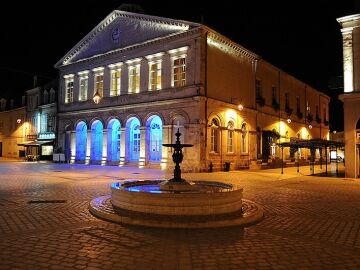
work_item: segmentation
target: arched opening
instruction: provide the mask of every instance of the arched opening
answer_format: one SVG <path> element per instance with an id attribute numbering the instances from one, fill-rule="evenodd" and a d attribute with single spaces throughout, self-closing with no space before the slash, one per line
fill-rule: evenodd
<path id="1" fill-rule="evenodd" d="M 120 159 L 120 152 L 121 132 L 121 125 L 118 119 L 113 119 L 108 123 L 107 132 L 107 157 L 108 161 L 113 162 L 118 162 Z"/>
<path id="2" fill-rule="evenodd" d="M 87 137 L 87 126 L 85 122 L 82 121 L 78 123 L 76 127 L 76 153 L 75 157 L 76 161 L 85 161 L 86 157 Z"/>
<path id="3" fill-rule="evenodd" d="M 126 124 L 126 135 L 127 157 L 129 161 L 139 161 L 140 155 L 140 141 L 141 137 L 140 132 L 140 122 L 137 118 L 133 117 L 128 120 Z"/>
<path id="4" fill-rule="evenodd" d="M 90 160 L 93 161 L 101 161 L 102 159 L 103 139 L 103 125 L 101 121 L 97 120 L 96 120 L 92 123 L 91 128 L 91 141 L 90 156 Z"/>
<path id="5" fill-rule="evenodd" d="M 215 118 L 213 118 L 211 122 L 211 137 L 210 135 L 211 141 L 211 146 L 210 151 L 214 153 L 218 153 L 219 151 L 219 134 L 220 126 L 219 121 Z"/>
<path id="6" fill-rule="evenodd" d="M 162 155 L 162 121 L 160 117 L 158 116 L 153 116 L 148 119 L 147 124 L 147 149 L 149 149 L 149 160 L 154 162 L 158 162 L 161 161 Z"/>
<path id="7" fill-rule="evenodd" d="M 234 136 L 235 132 L 234 131 L 235 125 L 233 121 L 229 121 L 227 127 L 228 128 L 227 133 L 227 153 L 234 153 Z"/>

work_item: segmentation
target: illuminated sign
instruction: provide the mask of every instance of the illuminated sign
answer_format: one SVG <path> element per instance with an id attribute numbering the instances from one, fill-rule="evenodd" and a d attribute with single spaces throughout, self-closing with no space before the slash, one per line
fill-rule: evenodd
<path id="1" fill-rule="evenodd" d="M 43 132 L 38 134 L 38 138 L 39 140 L 44 139 L 55 139 L 55 133 L 53 132 Z"/>

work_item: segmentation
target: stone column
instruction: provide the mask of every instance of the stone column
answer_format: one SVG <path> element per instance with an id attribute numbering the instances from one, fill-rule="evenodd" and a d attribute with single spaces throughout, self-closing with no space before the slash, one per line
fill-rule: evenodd
<path id="1" fill-rule="evenodd" d="M 121 133 L 120 150 L 120 165 L 124 165 L 126 161 L 126 132 L 126 128 L 124 127 L 125 128 L 121 128 Z"/>
<path id="2" fill-rule="evenodd" d="M 120 93 L 121 95 L 126 94 L 128 94 L 128 86 L 129 82 L 128 73 L 128 65 L 124 64 L 121 69 L 121 84 Z"/>
<path id="3" fill-rule="evenodd" d="M 74 82 L 73 97 L 73 102 L 75 102 L 79 101 L 79 91 L 80 87 L 79 80 L 79 76 L 76 74 L 75 73 L 73 80 L 74 78 Z"/>
<path id="4" fill-rule="evenodd" d="M 353 27 L 348 27 L 350 28 L 345 28 L 341 30 L 343 38 L 343 58 L 344 80 L 344 92 L 351 92 L 354 90 L 353 79 L 353 48 L 352 44 L 353 42 L 352 37 L 353 37 L 352 33 Z"/>
<path id="5" fill-rule="evenodd" d="M 103 85 L 103 97 L 108 97 L 110 96 L 110 92 L 111 70 L 107 67 L 105 67 L 103 73 L 104 71 L 104 75 L 103 80 L 104 78 Z"/>
<path id="6" fill-rule="evenodd" d="M 86 154 L 85 163 L 88 163 L 90 160 L 91 143 L 91 125 L 87 131 L 87 145 Z"/>
<path id="7" fill-rule="evenodd" d="M 70 138 L 70 146 L 71 152 L 70 154 L 71 158 L 71 162 L 73 162 L 75 160 L 76 156 L 76 133 L 75 131 L 71 131 Z"/>
<path id="8" fill-rule="evenodd" d="M 140 92 L 147 92 L 148 90 L 149 72 L 149 67 L 148 63 L 146 59 L 142 59 L 140 63 Z"/>
<path id="9" fill-rule="evenodd" d="M 106 162 L 107 158 L 107 131 L 108 131 L 107 128 L 103 128 L 103 140 L 102 145 L 103 143 L 102 154 L 102 162 Z"/>
<path id="10" fill-rule="evenodd" d="M 146 133 L 146 127 L 140 127 L 140 154 L 139 165 L 142 166 L 146 165 L 148 162 L 149 157 L 148 156 L 147 142 L 145 141 L 147 140 Z"/>
<path id="11" fill-rule="evenodd" d="M 94 95 L 94 72 L 90 71 L 89 70 L 88 77 L 88 89 L 87 98 L 88 100 L 92 100 L 92 99 Z"/>
<path id="12" fill-rule="evenodd" d="M 171 68 L 171 59 L 170 55 L 166 53 L 166 54 L 163 55 L 162 68 L 162 87 L 163 89 L 170 88 L 171 86 L 171 73 L 172 75 Z"/>

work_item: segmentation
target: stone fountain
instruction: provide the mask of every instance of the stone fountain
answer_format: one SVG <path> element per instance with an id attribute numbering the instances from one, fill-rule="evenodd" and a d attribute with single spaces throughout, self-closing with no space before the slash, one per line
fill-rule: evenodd
<path id="1" fill-rule="evenodd" d="M 90 206 L 90 212 L 96 216 L 110 221 L 128 224 L 156 227 L 189 228 L 222 227 L 251 224 L 261 219 L 263 215 L 263 210 L 261 206 L 253 202 L 243 199 L 243 189 L 230 184 L 220 182 L 208 181 L 187 181 L 182 178 L 180 164 L 183 159 L 182 148 L 194 146 L 190 144 L 181 144 L 180 139 L 181 133 L 177 130 L 175 144 L 162 144 L 166 147 L 172 147 L 174 150 L 172 157 L 175 164 L 174 173 L 174 178 L 167 180 L 130 180 L 122 182 L 113 183 L 111 186 L 111 196 L 102 196 L 91 201 Z"/>

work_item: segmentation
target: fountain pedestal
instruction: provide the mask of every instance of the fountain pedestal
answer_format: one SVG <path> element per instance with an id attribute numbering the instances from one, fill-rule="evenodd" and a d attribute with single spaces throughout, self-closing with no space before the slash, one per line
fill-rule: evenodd
<path id="1" fill-rule="evenodd" d="M 117 222 L 123 223 L 157 227 L 188 228 L 220 227 L 229 226 L 244 225 L 249 224 L 261 219 L 263 215 L 262 207 L 252 202 L 243 199 L 243 189 L 232 185 L 219 182 L 207 181 L 198 181 L 188 182 L 181 178 L 181 173 L 180 164 L 183 159 L 182 148 L 193 146 L 189 144 L 180 144 L 180 138 L 181 134 L 178 129 L 176 136 L 177 138 L 175 144 L 164 144 L 165 147 L 172 147 L 174 150 L 172 157 L 175 164 L 174 177 L 168 180 L 160 180 L 144 181 L 136 180 L 126 181 L 122 183 L 115 183 L 111 185 L 111 201 L 109 196 L 101 197 L 92 201 L 90 205 L 90 210 L 94 215 Z"/>

